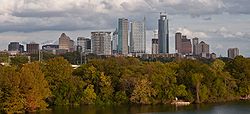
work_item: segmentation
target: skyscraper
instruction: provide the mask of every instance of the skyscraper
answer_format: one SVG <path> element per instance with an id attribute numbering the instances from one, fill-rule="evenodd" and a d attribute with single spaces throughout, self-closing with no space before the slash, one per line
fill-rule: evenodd
<path id="1" fill-rule="evenodd" d="M 196 56 L 198 55 L 198 48 L 199 40 L 196 36 L 196 38 L 193 38 L 193 55 Z"/>
<path id="2" fill-rule="evenodd" d="M 234 59 L 235 57 L 239 55 L 239 49 L 237 48 L 229 48 L 228 51 L 228 58 Z"/>
<path id="3" fill-rule="evenodd" d="M 182 48 L 182 33 L 178 32 L 175 34 L 175 49 L 177 53 L 180 53 Z"/>
<path id="4" fill-rule="evenodd" d="M 184 55 L 190 55 L 192 52 L 192 47 L 191 40 L 186 38 L 188 37 L 187 36 L 183 36 L 182 33 L 178 32 L 175 34 L 175 48 L 177 53 L 180 53 Z"/>
<path id="5" fill-rule="evenodd" d="M 128 19 L 122 18 L 121 17 L 118 21 L 118 53 L 120 54 L 127 55 L 128 53 L 128 30 L 129 26 L 128 23 Z"/>
<path id="6" fill-rule="evenodd" d="M 92 48 L 93 53 L 99 55 L 111 55 L 111 32 L 91 32 Z"/>
<path id="7" fill-rule="evenodd" d="M 160 19 L 158 21 L 158 31 L 159 47 L 159 53 L 163 53 L 164 54 L 169 53 L 169 33 L 168 22 L 167 15 L 165 13 L 161 13 L 160 15 Z"/>
<path id="8" fill-rule="evenodd" d="M 192 52 L 192 46 L 191 41 L 189 38 L 188 40 L 186 36 L 182 36 L 181 43 L 181 49 L 180 53 L 184 55 L 190 55 Z"/>
<path id="9" fill-rule="evenodd" d="M 135 22 L 137 21 L 131 22 L 131 26 L 130 41 L 130 51 L 131 53 L 136 55 L 138 54 L 142 54 L 146 52 L 146 35 L 145 24 L 145 20 L 142 22 Z"/>

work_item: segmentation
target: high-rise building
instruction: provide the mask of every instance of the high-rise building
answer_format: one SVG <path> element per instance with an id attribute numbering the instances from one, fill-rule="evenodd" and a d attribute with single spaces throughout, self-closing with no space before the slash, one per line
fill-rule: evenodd
<path id="1" fill-rule="evenodd" d="M 189 38 L 188 40 L 186 36 L 183 36 L 181 40 L 181 49 L 180 53 L 184 55 L 191 55 L 192 53 L 192 46 L 191 41 Z"/>
<path id="2" fill-rule="evenodd" d="M 56 54 L 56 52 L 59 48 L 59 45 L 50 44 L 48 45 L 43 45 L 42 47 L 42 51 L 48 52 L 54 54 Z"/>
<path id="3" fill-rule="evenodd" d="M 23 53 L 24 51 L 24 46 L 20 44 L 18 43 L 20 42 L 10 42 L 10 44 L 8 46 L 8 51 L 10 52 Z"/>
<path id="4" fill-rule="evenodd" d="M 228 51 L 228 58 L 234 59 L 235 57 L 239 55 L 239 49 L 237 48 L 229 48 Z"/>
<path id="5" fill-rule="evenodd" d="M 210 54 L 209 49 L 209 45 L 207 44 L 203 41 L 201 41 L 198 45 L 198 55 L 202 56 L 203 57 L 208 58 L 208 56 L 206 55 L 210 55 L 209 52 Z"/>
<path id="6" fill-rule="evenodd" d="M 158 21 L 158 31 L 159 47 L 159 52 L 160 54 L 164 54 L 169 53 L 169 33 L 168 22 L 167 15 L 165 13 L 161 13 L 160 15 L 160 19 Z"/>
<path id="7" fill-rule="evenodd" d="M 187 36 L 183 36 L 182 33 L 178 32 L 175 34 L 175 46 L 176 44 L 175 48 L 177 53 L 180 53 L 184 55 L 190 55 L 192 52 L 192 47 L 191 40 L 186 38 L 188 37 Z"/>
<path id="8" fill-rule="evenodd" d="M 129 26 L 128 23 L 128 19 L 122 18 L 121 17 L 118 21 L 118 49 L 117 49 L 119 54 L 125 55 L 125 57 L 128 53 L 128 30 Z"/>
<path id="9" fill-rule="evenodd" d="M 130 53 L 137 55 L 144 54 L 146 51 L 146 35 L 145 24 L 145 20 L 142 22 L 135 22 L 137 21 L 131 22 L 131 26 L 130 41 Z"/>
<path id="10" fill-rule="evenodd" d="M 158 39 L 152 39 L 152 54 L 158 54 L 159 48 L 158 50 L 159 46 L 158 43 Z"/>
<path id="11" fill-rule="evenodd" d="M 111 32 L 91 32 L 92 48 L 93 53 L 99 55 L 111 55 Z"/>
<path id="12" fill-rule="evenodd" d="M 180 53 L 182 48 L 182 33 L 178 32 L 175 34 L 175 49 L 177 53 Z"/>
<path id="13" fill-rule="evenodd" d="M 70 39 L 71 38 L 64 33 L 62 33 L 59 39 L 59 49 L 62 50 L 66 50 L 66 52 L 70 52 L 74 51 L 74 41 Z"/>
<path id="14" fill-rule="evenodd" d="M 113 31 L 112 40 L 112 53 L 115 54 L 117 53 L 117 50 L 118 46 L 117 48 L 118 44 L 118 33 L 117 28 L 114 33 Z"/>
<path id="15" fill-rule="evenodd" d="M 197 38 L 193 38 L 193 55 L 195 56 L 199 55 L 198 50 L 199 39 Z"/>
<path id="16" fill-rule="evenodd" d="M 39 54 L 39 44 L 32 42 L 34 43 L 27 44 L 26 47 L 27 53 L 32 54 Z"/>
<path id="17" fill-rule="evenodd" d="M 77 40 L 77 47 L 79 48 L 80 46 L 81 51 L 79 52 L 84 52 L 86 54 L 91 53 L 91 39 L 83 37 L 78 37 Z"/>

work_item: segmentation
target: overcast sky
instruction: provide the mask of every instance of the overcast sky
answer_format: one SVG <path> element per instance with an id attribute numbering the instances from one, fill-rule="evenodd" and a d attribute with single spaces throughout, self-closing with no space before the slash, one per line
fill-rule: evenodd
<path id="1" fill-rule="evenodd" d="M 151 46 L 152 30 L 157 29 L 159 14 L 160 11 L 167 11 L 170 25 L 170 52 L 174 54 L 174 33 L 178 31 L 181 32 L 189 38 L 197 37 L 209 44 L 211 48 L 211 52 L 214 52 L 218 55 L 226 56 L 227 49 L 233 47 L 238 47 L 240 50 L 240 54 L 250 57 L 250 0 L 0 0 L 0 50 L 8 49 L 7 46 L 10 41 L 19 41 L 24 43 L 34 41 L 39 43 L 52 42 L 57 40 L 62 32 L 64 32 L 73 39 L 75 39 L 79 36 L 89 37 L 91 31 L 96 31 L 103 30 L 113 32 L 117 26 L 117 19 L 120 17 L 124 17 L 130 20 L 142 20 L 145 15 L 147 22 L 147 51 L 149 54 Z"/>

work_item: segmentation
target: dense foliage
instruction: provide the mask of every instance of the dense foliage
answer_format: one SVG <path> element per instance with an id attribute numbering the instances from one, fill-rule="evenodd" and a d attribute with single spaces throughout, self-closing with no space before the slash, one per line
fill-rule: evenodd
<path id="1" fill-rule="evenodd" d="M 235 100 L 245 96 L 250 95 L 250 60 L 239 56 L 233 60 L 223 61 L 218 59 L 210 63 L 205 63 L 198 60 L 180 60 L 167 63 L 157 62 L 147 62 L 134 58 L 126 58 L 120 57 L 116 58 L 96 59 L 89 60 L 88 64 L 85 64 L 74 70 L 69 62 L 62 57 L 50 59 L 41 63 L 36 62 L 24 64 L 26 61 L 21 65 L 14 62 L 12 66 L 0 66 L 0 110 L 3 112 L 12 113 L 28 111 L 33 111 L 45 109 L 49 105 L 69 105 L 92 104 L 106 105 L 121 104 L 164 104 L 169 103 L 177 97 L 179 99 L 196 103 L 222 102 L 225 101 Z"/>

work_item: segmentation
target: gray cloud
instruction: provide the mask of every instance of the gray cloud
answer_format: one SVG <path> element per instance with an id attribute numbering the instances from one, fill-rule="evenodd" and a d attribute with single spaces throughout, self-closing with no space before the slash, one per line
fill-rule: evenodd
<path id="1" fill-rule="evenodd" d="M 211 20 L 210 15 L 216 15 L 224 13 L 237 14 L 250 14 L 249 0 L 182 0 L 88 0 L 90 1 L 82 0 L 74 0 L 76 1 L 68 0 L 61 1 L 55 0 L 15 0 L 11 1 L 7 0 L 2 0 L 4 1 L 0 1 L 0 32 L 13 31 L 27 32 L 49 30 L 73 30 L 96 29 L 108 29 L 115 28 L 117 23 L 117 18 L 122 17 L 128 17 L 137 19 L 141 19 L 144 15 L 148 17 L 149 27 L 151 29 L 156 19 L 152 17 L 157 16 L 157 14 L 152 13 L 154 12 L 167 11 L 168 14 L 173 15 L 188 15 L 195 18 L 202 16 L 201 20 L 202 19 L 207 20 Z"/>

